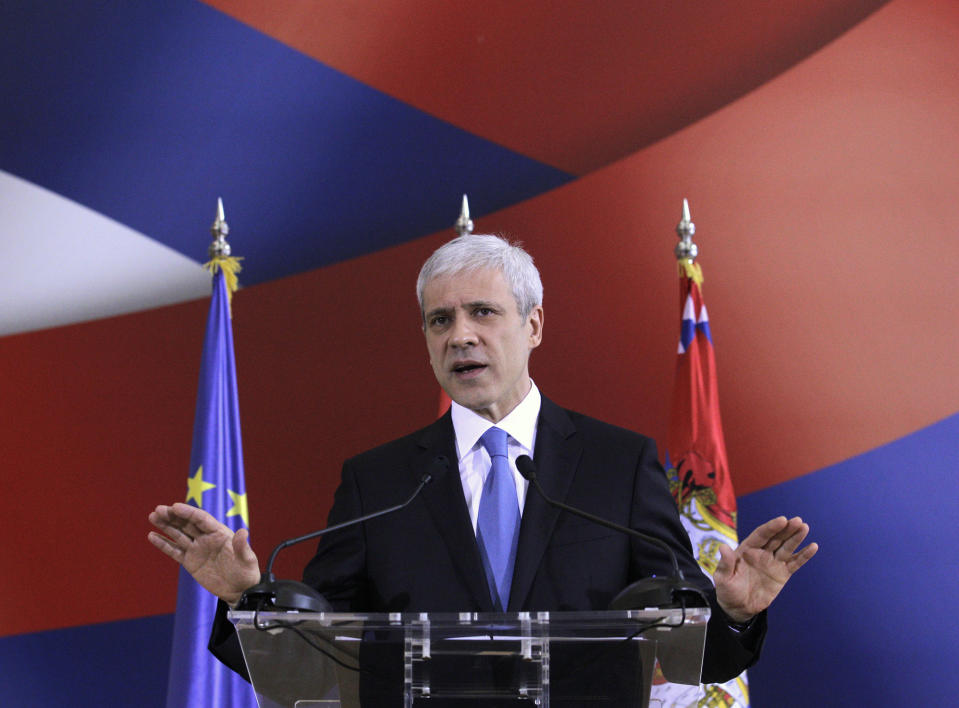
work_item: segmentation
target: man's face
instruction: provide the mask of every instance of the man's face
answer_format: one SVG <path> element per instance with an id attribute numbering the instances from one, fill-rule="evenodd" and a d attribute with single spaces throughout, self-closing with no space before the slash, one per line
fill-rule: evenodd
<path id="1" fill-rule="evenodd" d="M 495 423 L 507 415 L 529 392 L 528 358 L 531 352 L 542 340 L 543 306 L 536 306 L 525 319 L 520 317 L 517 302 L 499 269 L 483 269 L 476 271 L 438 277 L 427 283 L 423 293 L 424 329 L 432 367 L 439 384 L 453 400 Z"/>

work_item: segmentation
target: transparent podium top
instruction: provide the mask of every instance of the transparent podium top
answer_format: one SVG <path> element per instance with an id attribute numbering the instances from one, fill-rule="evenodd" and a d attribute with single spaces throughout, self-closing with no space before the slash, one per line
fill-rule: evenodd
<path id="1" fill-rule="evenodd" d="M 426 698 L 429 706 L 443 705 L 443 700 L 464 699 L 502 701 L 509 699 L 532 701 L 526 705 L 549 706 L 552 693 L 554 705 L 579 705 L 555 700 L 562 691 L 585 695 L 584 704 L 602 705 L 595 695 L 598 689 L 646 693 L 657 661 L 667 679 L 678 683 L 699 684 L 709 608 L 689 608 L 583 612 L 453 613 L 370 613 L 230 612 L 230 618 L 236 627 L 260 706 L 290 706 L 387 705 L 380 700 L 359 700 L 362 695 L 396 695 L 396 706 L 411 706 Z M 625 675 L 639 687 L 620 686 Z M 640 698 L 619 705 L 645 705 Z"/>
<path id="2" fill-rule="evenodd" d="M 624 630 L 638 631 L 641 635 L 654 629 L 658 634 L 674 628 L 705 625 L 710 616 L 710 608 L 696 607 L 684 609 L 656 609 L 609 611 L 481 613 L 476 612 L 372 613 L 304 612 L 230 611 L 229 618 L 238 627 L 259 629 L 307 623 L 314 627 L 362 630 L 393 630 L 407 626 L 429 625 L 433 631 L 458 633 L 464 628 L 496 634 L 504 631 L 517 638 L 525 632 L 534 632 L 541 637 L 545 631 L 551 640 L 580 639 L 599 636 L 605 634 L 622 639 Z"/>

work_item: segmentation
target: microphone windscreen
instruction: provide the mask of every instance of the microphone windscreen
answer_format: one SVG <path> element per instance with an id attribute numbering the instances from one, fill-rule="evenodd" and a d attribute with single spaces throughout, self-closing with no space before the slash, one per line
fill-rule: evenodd
<path id="1" fill-rule="evenodd" d="M 521 455 L 516 460 L 516 466 L 521 475 L 528 481 L 533 481 L 536 477 L 536 469 L 535 464 L 531 458 L 527 455 Z"/>

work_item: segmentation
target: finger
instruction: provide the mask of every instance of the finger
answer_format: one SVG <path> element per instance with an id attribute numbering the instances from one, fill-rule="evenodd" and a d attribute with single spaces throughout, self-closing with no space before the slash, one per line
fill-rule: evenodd
<path id="1" fill-rule="evenodd" d="M 738 558 L 735 550 L 726 544 L 720 543 L 718 547 L 720 558 L 713 576 L 719 575 L 721 576 L 733 572 Z"/>
<path id="2" fill-rule="evenodd" d="M 193 508 L 188 505 L 176 504 L 172 506 L 158 505 L 154 511 L 150 513 L 148 517 L 151 522 L 156 526 L 163 529 L 172 528 L 184 528 L 189 525 L 191 516 L 179 507 Z"/>
<path id="3" fill-rule="evenodd" d="M 791 557 L 787 563 L 787 566 L 792 574 L 794 573 L 813 557 L 818 552 L 819 548 L 818 543 L 811 543 L 799 552 L 791 556 Z"/>
<path id="4" fill-rule="evenodd" d="M 192 538 L 183 533 L 177 526 L 161 519 L 153 518 L 151 514 L 151 521 L 158 531 L 165 536 L 168 540 L 173 539 L 177 545 L 184 546 L 193 540 Z"/>
<path id="5" fill-rule="evenodd" d="M 196 536 L 177 526 L 173 525 L 167 525 L 159 527 L 168 541 L 185 551 L 195 540 Z"/>
<path id="6" fill-rule="evenodd" d="M 195 526 L 174 511 L 171 507 L 159 506 L 148 517 L 151 523 L 161 532 L 180 546 L 184 546 L 193 541 L 196 536 L 200 535 Z"/>
<path id="7" fill-rule="evenodd" d="M 150 512 L 150 517 L 156 516 L 165 518 L 169 510 L 169 506 L 165 505 L 157 505 L 154 510 Z"/>
<path id="8" fill-rule="evenodd" d="M 740 544 L 741 547 L 752 548 L 765 548 L 769 542 L 788 525 L 788 521 L 785 516 L 780 516 L 766 522 L 755 529 Z"/>
<path id="9" fill-rule="evenodd" d="M 802 528 L 803 523 L 800 517 L 793 517 L 776 533 L 769 539 L 765 545 L 765 549 L 773 553 L 779 551 L 786 542 L 798 531 Z"/>
<path id="10" fill-rule="evenodd" d="M 248 562 L 255 560 L 255 556 L 248 542 L 249 533 L 246 528 L 242 528 L 234 534 L 232 541 L 233 549 L 235 556 L 244 562 Z"/>
<path id="11" fill-rule="evenodd" d="M 168 539 L 162 535 L 156 532 L 150 532 L 148 535 L 149 542 L 155 547 L 178 563 L 182 563 L 184 554 L 183 550 L 174 544 Z"/>
<path id="12" fill-rule="evenodd" d="M 189 504 L 177 502 L 170 509 L 170 515 L 180 529 L 193 538 L 206 534 L 216 533 L 220 532 L 227 527 L 206 511 Z"/>
<path id="13" fill-rule="evenodd" d="M 156 526 L 160 526 L 169 525 L 171 522 L 171 518 L 170 514 L 171 508 L 165 505 L 158 505 L 154 510 L 149 513 L 148 518 L 151 523 Z"/>
<path id="14" fill-rule="evenodd" d="M 790 536 L 785 539 L 780 547 L 776 552 L 781 558 L 793 554 L 807 536 L 809 531 L 809 525 L 802 522 L 799 526 Z"/>

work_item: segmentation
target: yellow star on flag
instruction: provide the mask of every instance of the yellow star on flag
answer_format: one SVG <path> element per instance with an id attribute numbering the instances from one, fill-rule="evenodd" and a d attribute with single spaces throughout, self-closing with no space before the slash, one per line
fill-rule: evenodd
<path id="1" fill-rule="evenodd" d="M 247 498 L 247 494 L 238 494 L 231 490 L 227 490 L 233 502 L 233 507 L 226 513 L 226 517 L 237 516 L 241 517 L 246 527 L 249 527 L 249 516 Z"/>
<path id="2" fill-rule="evenodd" d="M 188 485 L 188 491 L 186 501 L 188 504 L 191 500 L 195 500 L 196 504 L 199 508 L 203 508 L 202 497 L 202 493 L 216 487 L 216 485 L 211 483 L 205 482 L 202 477 L 203 469 L 201 464 L 193 477 L 188 477 L 187 483 Z"/>

